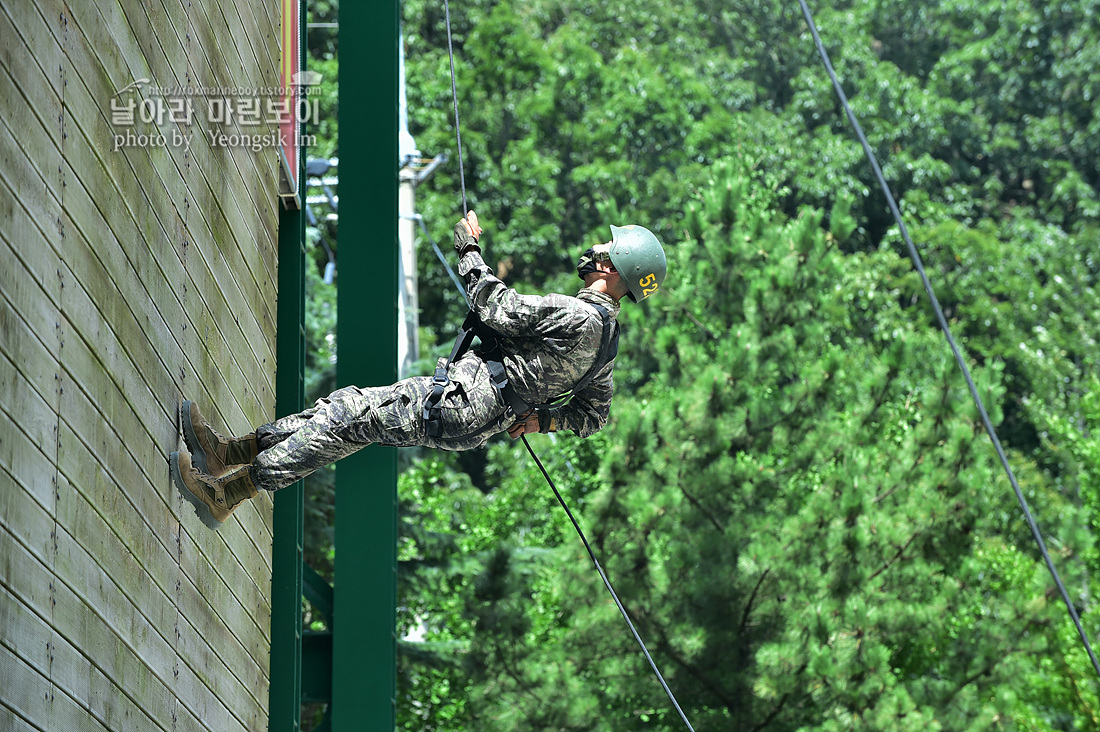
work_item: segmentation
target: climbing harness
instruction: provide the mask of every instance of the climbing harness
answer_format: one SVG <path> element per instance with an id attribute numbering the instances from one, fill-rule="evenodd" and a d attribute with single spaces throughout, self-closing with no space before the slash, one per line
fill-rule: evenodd
<path id="1" fill-rule="evenodd" d="M 694 732 L 694 728 L 679 704 L 633 624 L 627 612 L 597 559 L 583 531 L 547 472 L 528 442 L 525 434 L 521 434 L 522 441 L 541 471 L 580 537 L 591 559 L 640 648 L 672 704 L 689 730 Z M 464 217 L 468 213 L 462 161 L 460 125 L 449 7 L 449 0 L 444 0 L 449 60 L 450 60 L 452 95 L 455 119 L 456 142 L 458 147 L 460 182 Z M 596 365 L 600 364 L 601 358 L 606 358 L 605 363 L 612 361 L 617 350 L 617 327 L 613 339 L 608 336 L 607 330 L 610 319 L 605 310 L 601 315 L 604 321 L 604 331 L 599 355 L 596 360 Z M 446 366 L 455 358 L 463 341 L 472 340 L 475 327 L 470 317 L 480 320 L 471 308 Z M 433 397 L 437 404 L 446 383 L 439 384 L 440 373 L 438 367 L 433 380 Z M 585 375 L 594 374 L 598 369 L 593 368 Z M 571 393 L 581 390 L 575 386 Z M 425 419 L 430 418 L 426 408 Z M 464 347 L 469 349 L 469 341 Z M 442 378 L 446 378 L 445 368 Z M 466 326 L 470 326 L 468 335 Z M 516 412 L 518 418 L 522 412 Z"/>
<path id="2" fill-rule="evenodd" d="M 485 324 L 473 309 L 468 312 L 449 356 L 438 364 L 433 375 L 433 389 L 425 403 L 423 414 L 428 436 L 437 437 L 442 431 L 440 402 L 449 380 L 449 367 L 470 349 L 475 335 L 481 340 L 480 353 L 489 370 L 490 380 L 495 390 L 512 410 L 517 419 L 524 419 L 534 414 L 540 417 L 540 425 L 548 423 L 550 410 L 564 406 L 578 393 L 584 390 L 596 375 L 617 356 L 619 329 L 605 307 L 594 303 L 587 303 L 599 313 L 602 321 L 601 341 L 595 361 L 570 391 L 548 403 L 528 403 L 517 394 L 506 372 L 502 347 L 502 335 Z"/>
<path id="3" fill-rule="evenodd" d="M 953 337 L 946 319 L 923 266 L 922 260 L 908 232 L 895 199 L 890 190 L 875 155 L 868 142 L 843 90 L 819 35 L 813 16 L 805 0 L 798 0 L 820 56 L 837 95 L 860 142 L 883 192 L 933 308 L 942 331 L 963 374 L 986 431 L 994 446 L 1048 569 L 1054 580 L 1096 672 L 1100 677 L 1100 663 L 1094 653 L 1078 614 L 1046 547 L 1044 540 L 1020 487 L 960 350 Z"/>

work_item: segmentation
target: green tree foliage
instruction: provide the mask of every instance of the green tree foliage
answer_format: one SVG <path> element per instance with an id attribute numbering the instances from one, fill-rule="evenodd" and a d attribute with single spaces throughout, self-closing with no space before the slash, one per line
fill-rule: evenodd
<path id="1" fill-rule="evenodd" d="M 879 191 L 819 64 L 797 7 L 768 0 L 669 3 L 476 0 L 451 5 L 467 195 L 487 225 L 486 256 L 508 282 L 527 292 L 572 291 L 578 251 L 607 237 L 606 224 L 634 221 L 654 228 L 670 250 L 670 280 L 654 301 L 625 307 L 612 422 L 597 438 L 533 439 L 584 525 L 638 625 L 699 730 L 968 729 L 1084 730 L 1100 727 L 1098 684 L 981 426 Z M 1096 396 L 1100 211 L 1097 0 L 1069 3 L 879 0 L 812 4 L 826 45 L 895 194 L 1077 609 L 1094 638 L 1097 565 Z M 504 438 L 478 454 L 415 456 L 401 480 L 403 518 L 399 726 L 405 730 L 676 729 L 680 725 L 536 471 L 519 447 Z M 409 0 L 403 7 L 411 124 L 420 150 L 451 158 L 417 193 L 419 211 L 442 242 L 459 214 L 458 174 L 442 3 Z M 421 322 L 441 345 L 452 338 L 464 305 L 428 247 L 421 247 Z"/>
<path id="2" fill-rule="evenodd" d="M 830 232 L 812 209 L 792 221 L 772 213 L 775 203 L 736 166 L 688 209 L 686 236 L 673 251 L 678 285 L 666 293 L 660 313 L 626 311 L 624 351 L 649 360 L 652 377 L 616 405 L 614 422 L 589 451 L 566 464 L 557 459 L 562 440 L 537 444 L 549 452 L 633 616 L 700 729 L 989 729 L 1008 719 L 1035 729 L 1086 727 L 1096 707 L 1095 686 L 1022 520 L 940 336 L 905 310 L 916 276 L 890 252 L 845 255 L 841 247 L 854 225 L 841 204 L 833 212 Z M 458 533 L 459 556 L 475 557 L 441 595 L 424 596 L 418 617 L 437 617 L 435 643 L 463 643 L 466 689 L 451 728 L 494 720 L 494 729 L 674 729 L 679 724 L 562 521 L 547 516 L 545 491 L 531 491 L 538 477 L 516 451 L 500 443 L 489 458 L 495 491 L 433 491 L 429 481 L 406 474 L 413 496 L 432 505 L 424 515 Z M 1024 483 L 1033 501 L 1055 512 L 1070 508 L 1051 480 L 1029 465 Z M 1004 393 L 1003 361 L 993 360 L 975 371 L 981 391 L 995 410 Z M 1091 557 L 1092 543 L 1080 513 L 1063 518 L 1056 532 Z M 600 465 L 599 474 L 575 475 L 575 465 Z M 1079 570 L 1062 569 L 1079 586 Z"/>

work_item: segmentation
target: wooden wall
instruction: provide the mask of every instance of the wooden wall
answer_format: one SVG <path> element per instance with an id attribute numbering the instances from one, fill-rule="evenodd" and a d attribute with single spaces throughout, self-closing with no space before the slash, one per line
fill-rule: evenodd
<path id="1" fill-rule="evenodd" d="M 169 481 L 166 455 L 181 446 L 176 407 L 182 396 L 199 401 L 215 425 L 240 434 L 274 416 L 277 202 L 277 149 L 211 146 L 206 98 L 195 96 L 192 122 L 117 124 L 112 104 L 136 95 L 115 92 L 144 77 L 157 86 L 279 86 L 279 2 L 180 0 L 5 0 L 0 5 L 0 397 L 0 730 L 267 730 L 272 502 L 267 494 L 245 506 L 218 532 L 206 529 Z M 114 146 L 114 135 L 129 129 L 136 134 L 193 135 L 190 147 Z M 223 124 L 226 133 L 271 130 Z"/>

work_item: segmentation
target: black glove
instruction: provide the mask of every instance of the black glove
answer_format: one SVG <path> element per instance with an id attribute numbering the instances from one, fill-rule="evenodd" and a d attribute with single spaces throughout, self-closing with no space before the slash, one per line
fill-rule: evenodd
<path id="1" fill-rule="evenodd" d="M 454 247 L 456 251 L 461 257 L 470 251 L 481 251 L 478 245 L 478 239 L 468 232 L 462 220 L 455 225 L 454 232 Z"/>
<path id="2" fill-rule="evenodd" d="M 546 433 L 551 432 L 555 426 L 555 414 L 556 410 L 547 409 L 537 410 L 537 416 L 538 414 L 540 433 Z"/>
<path id="3" fill-rule="evenodd" d="M 587 275 L 596 272 L 596 259 L 594 249 L 590 247 L 581 255 L 578 261 L 577 268 L 578 277 L 583 280 Z"/>

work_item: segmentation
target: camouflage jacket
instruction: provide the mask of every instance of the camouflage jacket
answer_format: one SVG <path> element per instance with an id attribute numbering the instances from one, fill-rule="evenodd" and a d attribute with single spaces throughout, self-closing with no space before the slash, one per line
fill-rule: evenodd
<path id="1" fill-rule="evenodd" d="M 574 297 L 557 294 L 542 296 L 523 295 L 506 286 L 485 263 L 478 251 L 472 249 L 460 258 L 459 273 L 464 279 L 471 306 L 485 324 L 501 334 L 506 373 L 518 396 L 530 404 L 550 403 L 571 391 L 595 362 L 601 342 L 603 325 L 601 315 L 590 303 L 602 305 L 615 321 L 620 304 L 606 294 L 585 287 Z M 578 392 L 567 404 L 550 410 L 550 430 L 571 430 L 583 438 L 598 432 L 607 422 L 613 392 L 613 361 L 604 366 L 582 391 Z"/>

